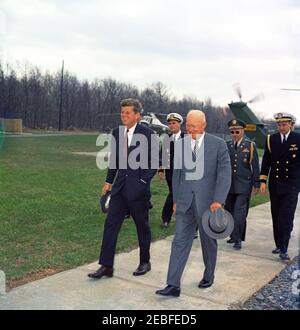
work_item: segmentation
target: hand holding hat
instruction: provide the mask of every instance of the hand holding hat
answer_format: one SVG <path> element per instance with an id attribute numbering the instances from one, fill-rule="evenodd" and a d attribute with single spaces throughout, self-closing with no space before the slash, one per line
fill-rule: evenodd
<path id="1" fill-rule="evenodd" d="M 103 213 L 107 213 L 108 211 L 111 194 L 110 190 L 112 185 L 108 183 L 105 183 L 102 188 L 102 194 L 100 198 L 99 205 L 100 203 L 100 208 Z"/>
<path id="2" fill-rule="evenodd" d="M 105 195 L 109 190 L 110 192 L 111 188 L 112 185 L 108 183 L 105 183 L 102 188 L 102 195 Z"/>
<path id="3" fill-rule="evenodd" d="M 202 217 L 202 222 L 203 228 L 206 234 L 210 237 L 214 239 L 223 239 L 230 235 L 232 232 L 234 228 L 234 220 L 232 216 L 229 212 L 222 208 L 218 208 L 213 211 L 213 212 L 209 209 L 205 211 Z"/>
<path id="4" fill-rule="evenodd" d="M 111 192 L 109 191 L 108 190 L 105 194 L 100 197 L 100 202 L 99 200 L 100 206 L 100 208 L 103 213 L 108 213 L 110 199 L 111 197 Z"/>

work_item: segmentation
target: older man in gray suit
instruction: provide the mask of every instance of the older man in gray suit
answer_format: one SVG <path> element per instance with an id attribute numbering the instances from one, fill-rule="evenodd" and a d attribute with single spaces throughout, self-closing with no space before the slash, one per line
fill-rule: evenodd
<path id="1" fill-rule="evenodd" d="M 191 110 L 188 114 L 186 124 L 186 130 L 188 134 L 185 138 L 178 141 L 175 146 L 175 153 L 173 179 L 174 208 L 176 216 L 176 231 L 172 246 L 167 279 L 167 287 L 161 290 L 156 291 L 157 294 L 165 296 L 174 296 L 178 297 L 180 294 L 180 282 L 192 245 L 196 226 L 198 225 L 205 268 L 204 275 L 198 286 L 200 288 L 207 288 L 213 284 L 217 255 L 217 241 L 206 234 L 202 225 L 202 215 L 209 208 L 213 212 L 224 204 L 231 185 L 231 166 L 230 159 L 225 141 L 209 134 L 205 133 L 206 123 L 205 115 L 202 111 L 196 110 Z M 186 162 L 187 159 L 191 159 L 194 166 L 190 166 L 190 162 Z"/>

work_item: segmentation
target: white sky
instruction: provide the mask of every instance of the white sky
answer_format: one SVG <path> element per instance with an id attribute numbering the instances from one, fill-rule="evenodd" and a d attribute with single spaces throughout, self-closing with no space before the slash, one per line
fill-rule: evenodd
<path id="1" fill-rule="evenodd" d="M 179 98 L 185 95 L 194 96 L 202 100 L 210 96 L 214 103 L 223 106 L 237 98 L 232 86 L 235 82 L 240 82 L 245 102 L 263 91 L 265 100 L 250 107 L 256 112 L 270 118 L 275 111 L 289 111 L 297 117 L 300 123 L 300 92 L 292 92 L 280 91 L 280 88 L 300 88 L 300 0 L 125 0 L 0 0 L 0 55 L 3 60 L 13 63 L 17 61 L 23 65 L 26 61 L 45 70 L 55 71 L 59 69 L 64 58 L 66 68 L 81 79 L 90 79 L 111 77 L 144 88 L 153 82 L 160 81 L 167 85 L 171 94 Z"/>

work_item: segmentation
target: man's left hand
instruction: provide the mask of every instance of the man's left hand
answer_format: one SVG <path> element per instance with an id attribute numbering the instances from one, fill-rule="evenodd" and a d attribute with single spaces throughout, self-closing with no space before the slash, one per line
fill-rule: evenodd
<path id="1" fill-rule="evenodd" d="M 221 204 L 217 202 L 213 202 L 210 206 L 211 213 L 212 212 L 213 212 L 217 209 L 222 208 L 222 204 Z"/>
<path id="2" fill-rule="evenodd" d="M 260 192 L 260 188 L 253 188 L 253 192 L 255 195 L 259 193 Z"/>

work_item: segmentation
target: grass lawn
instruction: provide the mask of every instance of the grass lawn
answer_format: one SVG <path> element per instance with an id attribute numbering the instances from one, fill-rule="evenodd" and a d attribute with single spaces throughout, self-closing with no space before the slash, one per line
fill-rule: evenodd
<path id="1" fill-rule="evenodd" d="M 98 202 L 100 189 L 104 181 L 106 171 L 100 171 L 96 166 L 95 157 L 74 155 L 72 152 L 80 151 L 93 152 L 100 150 L 96 145 L 96 135 L 72 135 L 64 136 L 6 138 L 0 150 L 0 267 L 6 274 L 10 287 L 35 279 L 36 274 L 43 276 L 98 260 L 100 244 L 105 216 L 99 210 Z M 152 202 L 154 206 L 150 213 L 150 218 L 153 240 L 158 240 L 174 233 L 174 220 L 166 231 L 159 228 L 161 211 L 167 191 L 167 186 L 156 177 L 152 183 Z M 125 220 L 118 241 L 117 251 L 128 251 L 138 246 L 135 228 L 132 220 Z M 252 200 L 253 206 L 266 201 L 268 197 L 257 196 Z"/>

